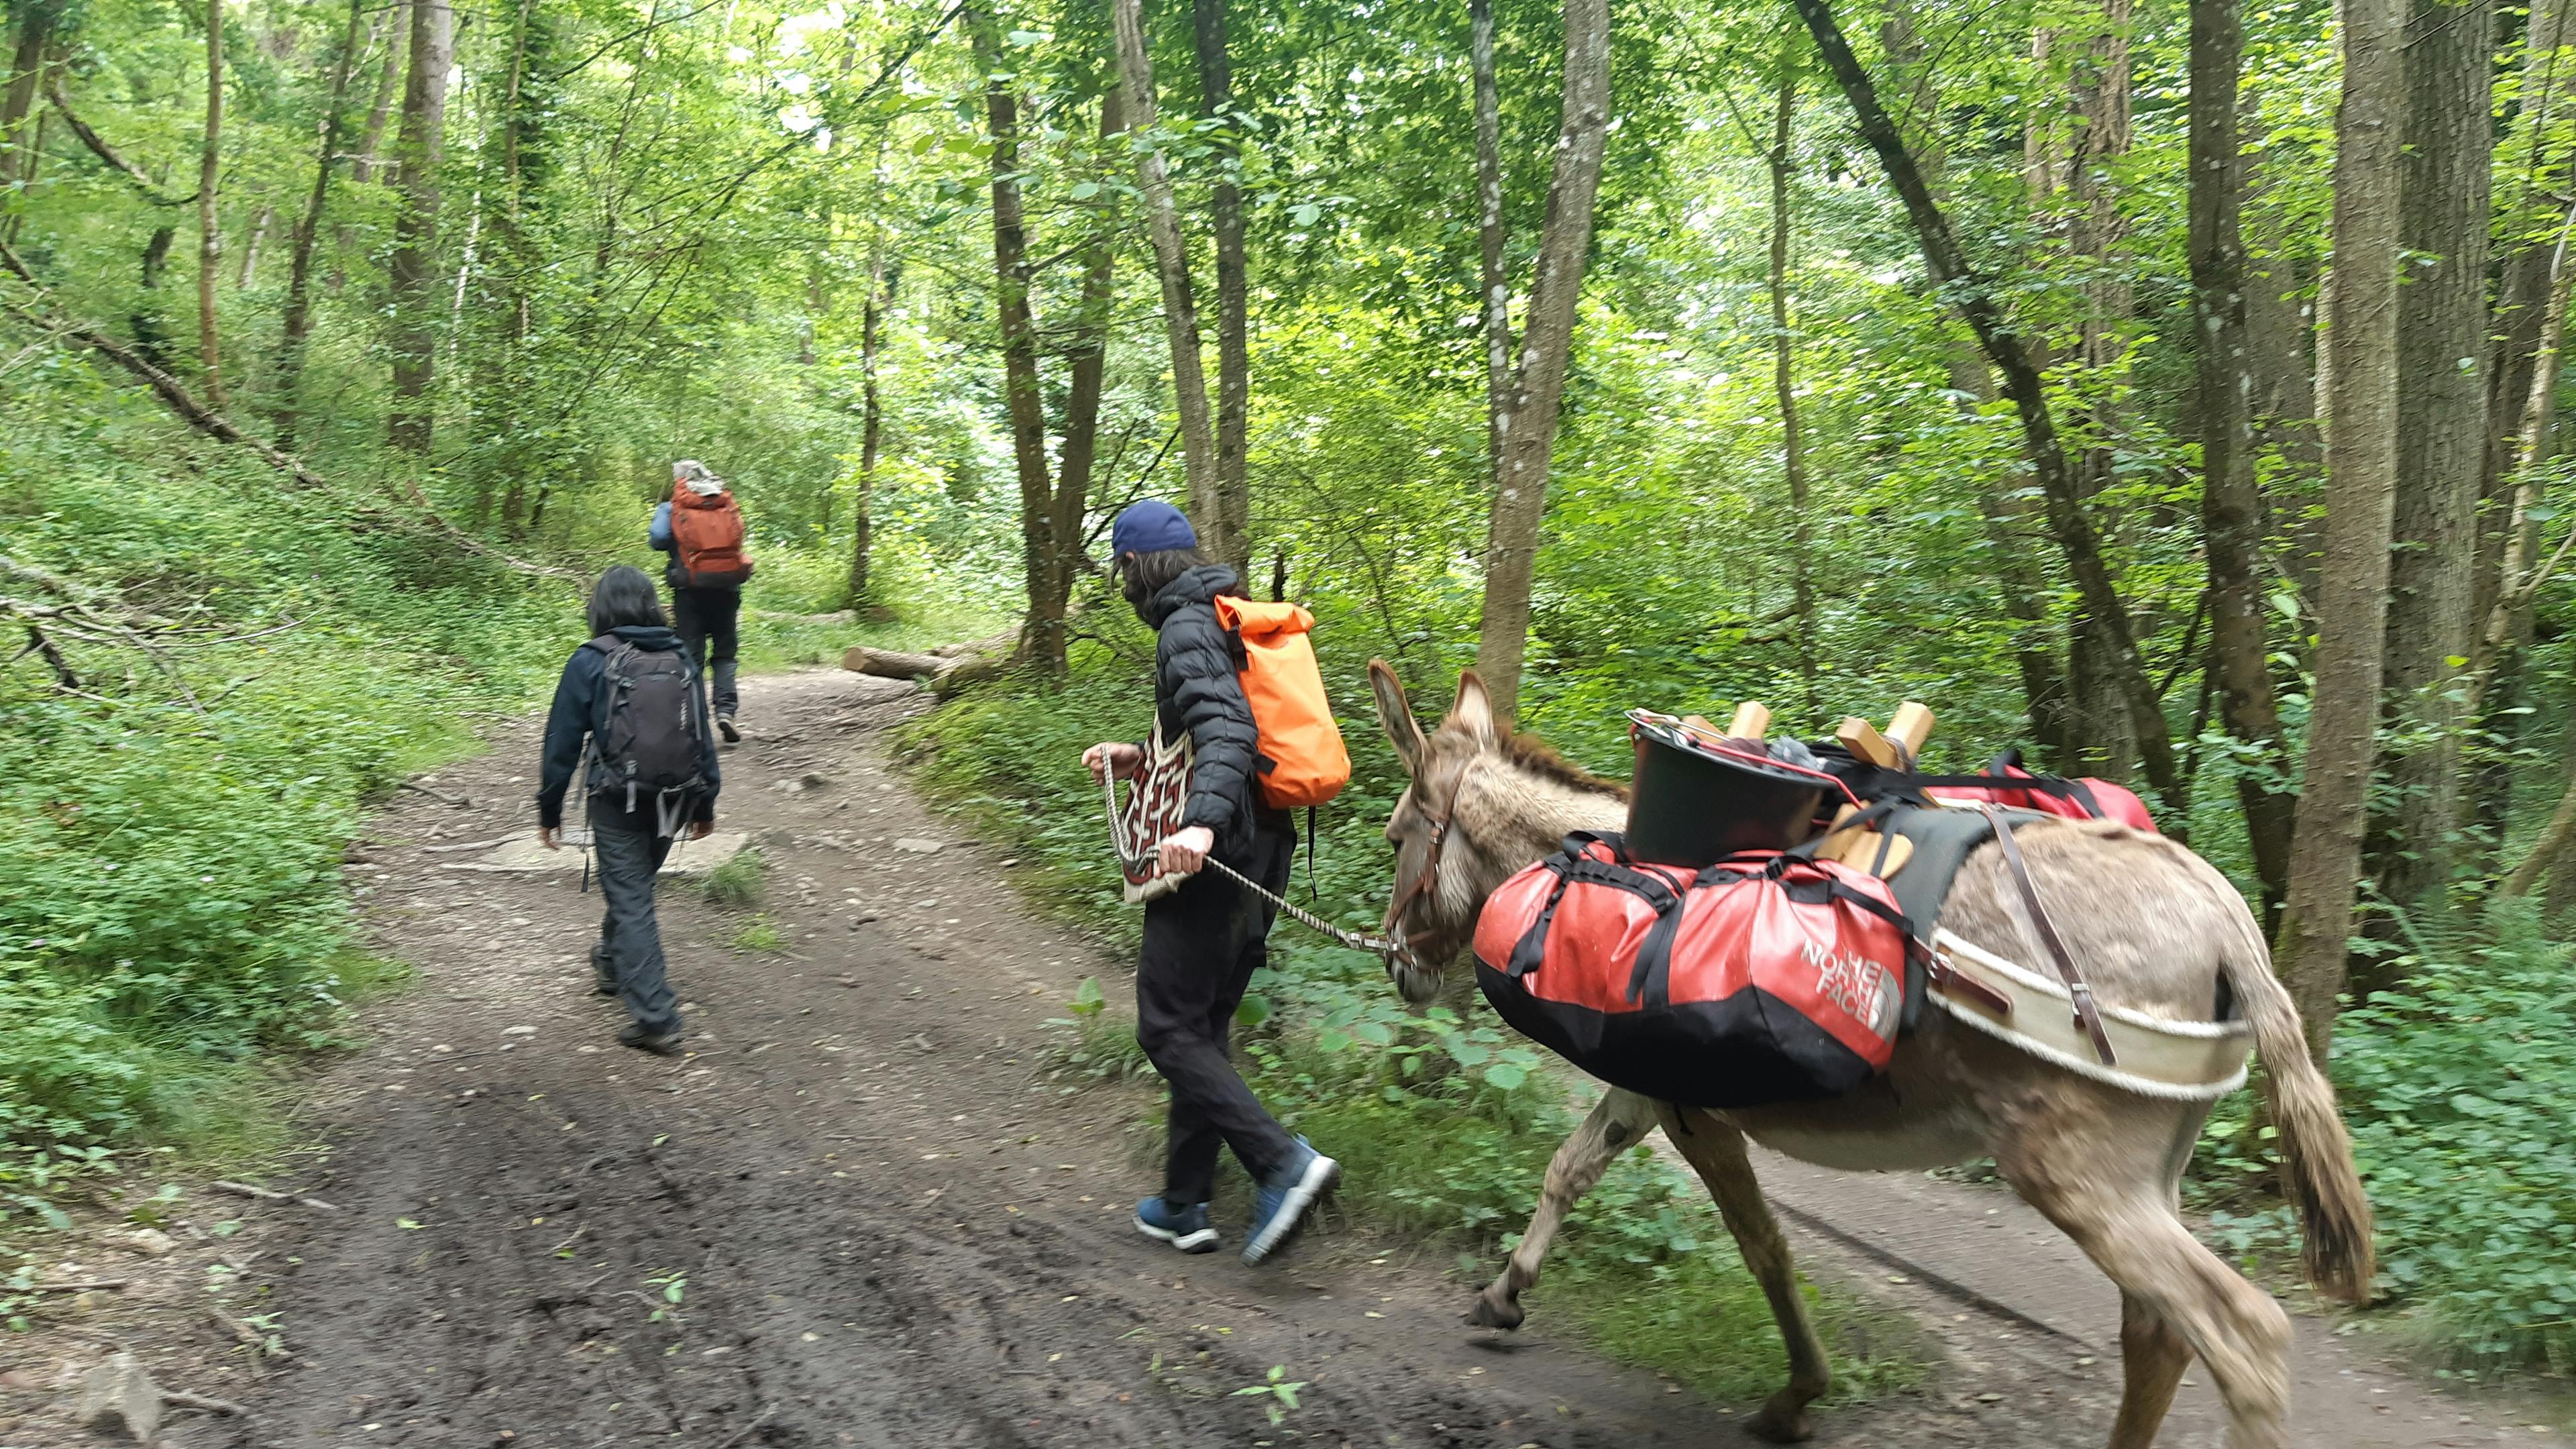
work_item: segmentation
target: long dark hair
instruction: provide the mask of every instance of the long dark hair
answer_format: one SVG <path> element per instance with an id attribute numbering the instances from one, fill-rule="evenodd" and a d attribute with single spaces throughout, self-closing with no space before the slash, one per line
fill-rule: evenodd
<path id="1" fill-rule="evenodd" d="M 669 626 L 654 585 L 646 574 L 633 566 L 619 565 L 604 571 L 591 592 L 586 609 L 587 624 L 593 637 L 604 635 L 621 626 Z"/>
<path id="2" fill-rule="evenodd" d="M 1118 578 L 1122 594 L 1142 618 L 1147 603 L 1163 588 L 1192 569 L 1210 564 L 1210 560 L 1196 548 L 1177 548 L 1122 556 L 1118 564 Z"/>

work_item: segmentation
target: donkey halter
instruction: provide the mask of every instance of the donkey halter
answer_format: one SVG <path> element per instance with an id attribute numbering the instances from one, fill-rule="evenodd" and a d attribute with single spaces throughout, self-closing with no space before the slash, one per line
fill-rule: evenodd
<path id="1" fill-rule="evenodd" d="M 1437 875 L 1459 799 L 1469 775 L 1483 759 L 1481 755 L 1462 768 L 1447 811 L 1434 818 L 1422 868 L 1410 885 L 1392 899 L 1382 929 L 1396 949 L 1381 951 L 1391 981 L 1400 967 L 1422 968 L 1413 947 L 1432 932 L 1429 928 L 1402 932 L 1406 917 L 1430 892 Z"/>

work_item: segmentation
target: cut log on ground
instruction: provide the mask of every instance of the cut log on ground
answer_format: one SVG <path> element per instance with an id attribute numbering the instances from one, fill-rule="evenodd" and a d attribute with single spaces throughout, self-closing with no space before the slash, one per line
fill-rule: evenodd
<path id="1" fill-rule="evenodd" d="M 844 653 L 843 668 L 877 677 L 939 681 L 961 670 L 988 668 L 1007 656 L 1019 641 L 1016 630 L 983 639 L 939 646 L 927 652 L 903 652 L 855 645 Z"/>

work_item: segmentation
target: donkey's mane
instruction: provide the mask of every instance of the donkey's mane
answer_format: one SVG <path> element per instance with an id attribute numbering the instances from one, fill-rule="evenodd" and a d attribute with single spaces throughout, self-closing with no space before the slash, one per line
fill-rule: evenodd
<path id="1" fill-rule="evenodd" d="M 1593 774 L 1568 759 L 1546 741 L 1530 734 L 1510 733 L 1502 736 L 1500 743 L 1502 753 L 1514 765 L 1571 788 L 1624 797 L 1629 789 L 1625 783 Z"/>

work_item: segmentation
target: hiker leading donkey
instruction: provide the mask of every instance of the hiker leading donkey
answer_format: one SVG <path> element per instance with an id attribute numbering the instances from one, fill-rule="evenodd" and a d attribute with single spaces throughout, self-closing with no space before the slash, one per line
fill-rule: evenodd
<path id="1" fill-rule="evenodd" d="M 635 567 L 617 566 L 604 573 L 589 598 L 587 621 L 592 637 L 575 651 L 563 670 L 545 729 L 540 788 L 540 842 L 559 849 L 565 795 L 586 756 L 585 796 L 605 908 L 599 941 L 589 951 L 597 993 L 621 998 L 632 1019 L 618 1040 L 643 1051 L 668 1052 L 680 1041 L 681 1022 L 666 971 L 655 911 L 655 879 L 678 835 L 699 840 L 711 832 L 721 775 L 697 674 L 677 632 L 669 626 L 649 577 Z"/>
<path id="2" fill-rule="evenodd" d="M 657 506 L 647 537 L 651 547 L 672 555 L 664 571 L 672 592 L 672 616 L 697 671 L 712 680 L 714 724 L 727 742 L 738 741 L 736 687 L 740 590 L 754 572 L 744 548 L 745 530 L 740 509 L 723 481 L 696 459 L 674 462 L 672 496 Z"/>
<path id="3" fill-rule="evenodd" d="M 1268 804 L 1258 789 L 1258 730 L 1215 599 L 1240 593 L 1236 573 L 1201 556 L 1189 521 L 1170 504 L 1149 500 L 1122 511 L 1113 526 L 1112 547 L 1122 592 L 1144 621 L 1157 630 L 1155 686 L 1159 740 L 1190 742 L 1188 791 L 1179 829 L 1159 842 L 1162 870 L 1190 880 L 1146 904 L 1136 985 L 1139 1042 L 1170 1088 L 1166 1176 L 1162 1194 L 1141 1200 L 1134 1221 L 1141 1232 L 1189 1253 L 1213 1251 L 1219 1240 L 1208 1214 L 1220 1144 L 1231 1147 L 1256 1184 L 1254 1215 L 1242 1258 L 1257 1264 L 1289 1239 L 1308 1208 L 1339 1179 L 1339 1165 L 1279 1125 L 1245 1084 L 1229 1060 L 1230 1025 L 1253 972 L 1263 967 L 1276 907 L 1223 874 L 1201 873 L 1211 855 L 1276 895 L 1288 882 L 1297 837 L 1288 811 Z M 1095 777 L 1133 778 L 1147 758 L 1137 744 L 1103 741 L 1082 756 Z"/>

